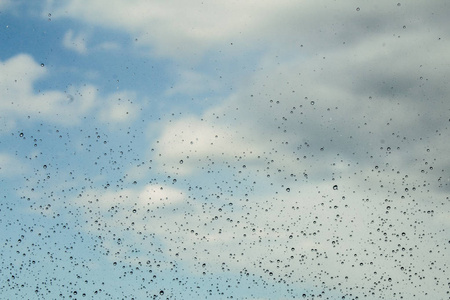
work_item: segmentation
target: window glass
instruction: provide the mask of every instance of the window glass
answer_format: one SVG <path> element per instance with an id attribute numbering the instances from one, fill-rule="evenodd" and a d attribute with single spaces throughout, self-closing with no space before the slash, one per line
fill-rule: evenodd
<path id="1" fill-rule="evenodd" d="M 295 299 L 445 299 L 449 298 L 450 162 L 450 67 L 449 2 L 443 1 L 272 1 L 47 0 L 47 1 L 0 1 L 0 153 L 1 299 Z"/>

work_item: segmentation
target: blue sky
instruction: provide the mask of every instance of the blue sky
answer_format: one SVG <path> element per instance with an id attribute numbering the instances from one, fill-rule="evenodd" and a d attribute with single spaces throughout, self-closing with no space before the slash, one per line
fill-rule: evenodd
<path id="1" fill-rule="evenodd" d="M 441 1 L 415 1 L 411 3 L 384 1 L 373 3 L 322 1 L 198 1 L 48 0 L 44 1 L 0 1 L 0 162 L 1 298 L 192 299 L 443 299 L 448 297 L 448 232 L 450 228 L 450 150 L 449 52 L 449 5 Z"/>

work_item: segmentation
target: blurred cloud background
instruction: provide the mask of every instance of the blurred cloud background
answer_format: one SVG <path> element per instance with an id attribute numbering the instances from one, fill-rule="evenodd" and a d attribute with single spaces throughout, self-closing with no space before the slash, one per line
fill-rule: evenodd
<path id="1" fill-rule="evenodd" d="M 448 297 L 448 231 L 450 227 L 450 133 L 449 75 L 450 67 L 449 4 L 443 1 L 392 2 L 328 1 L 122 1 L 52 0 L 32 2 L 0 1 L 0 224 L 2 228 L 2 298 L 47 298 L 68 297 L 206 299 L 443 299 Z"/>

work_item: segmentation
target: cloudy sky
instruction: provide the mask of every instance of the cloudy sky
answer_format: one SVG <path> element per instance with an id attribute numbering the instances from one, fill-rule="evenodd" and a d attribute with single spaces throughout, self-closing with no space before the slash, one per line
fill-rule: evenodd
<path id="1" fill-rule="evenodd" d="M 445 1 L 299 1 L 287 0 L 209 1 L 103 0 L 27 1 L 1 0 L 0 5 L 0 154 L 1 298 L 190 299 L 443 299 L 449 298 L 450 164 L 450 33 L 450 4 Z"/>

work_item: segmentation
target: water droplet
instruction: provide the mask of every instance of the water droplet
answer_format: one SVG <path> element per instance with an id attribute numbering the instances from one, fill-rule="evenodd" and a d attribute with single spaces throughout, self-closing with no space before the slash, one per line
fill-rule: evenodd
<path id="1" fill-rule="evenodd" d="M 338 190 L 338 185 L 334 185 L 333 188 L 333 190 Z"/>
<path id="2" fill-rule="evenodd" d="M 19 136 L 22 137 L 25 135 L 22 133 L 20 133 Z"/>
<path id="3" fill-rule="evenodd" d="M 286 192 L 290 192 L 290 188 L 286 188 Z"/>
<path id="4" fill-rule="evenodd" d="M 164 291 L 161 290 L 159 293 L 160 295 L 164 295 Z"/>
<path id="5" fill-rule="evenodd" d="M 360 8 L 358 7 L 357 6 L 356 11 L 360 11 Z"/>
<path id="6" fill-rule="evenodd" d="M 43 67 L 45 66 L 44 63 L 41 63 L 40 66 Z"/>
<path id="7" fill-rule="evenodd" d="M 313 101 L 311 101 L 310 104 L 313 105 L 316 103 Z"/>
<path id="8" fill-rule="evenodd" d="M 183 164 L 183 160 L 180 160 L 179 163 L 182 164 Z"/>
<path id="9" fill-rule="evenodd" d="M 43 165 L 43 168 L 46 169 L 47 169 L 47 165 Z"/>

